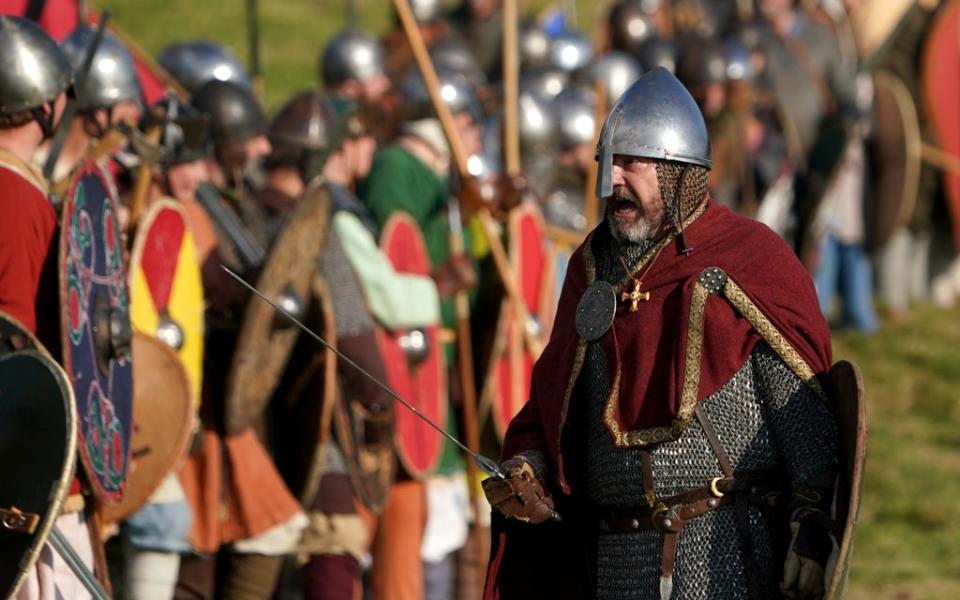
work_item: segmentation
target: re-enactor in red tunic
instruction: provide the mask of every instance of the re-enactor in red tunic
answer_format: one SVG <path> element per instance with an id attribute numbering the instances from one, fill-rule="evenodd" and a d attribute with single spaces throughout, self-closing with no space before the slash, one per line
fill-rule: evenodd
<path id="1" fill-rule="evenodd" d="M 10 152 L 0 148 L 0 242 L 0 309 L 14 317 L 39 338 L 51 352 L 56 352 L 59 329 L 57 251 L 57 217 L 46 195 L 46 188 L 42 176 L 33 167 Z"/>

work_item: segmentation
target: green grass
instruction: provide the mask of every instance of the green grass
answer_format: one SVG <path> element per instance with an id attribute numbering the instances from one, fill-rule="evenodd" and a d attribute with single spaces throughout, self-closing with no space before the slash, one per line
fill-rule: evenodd
<path id="1" fill-rule="evenodd" d="M 910 322 L 889 325 L 871 339 L 849 333 L 836 335 L 834 357 L 855 360 L 863 370 L 870 412 L 870 439 L 862 522 L 857 538 L 850 590 L 850 598 L 894 598 L 899 599 L 960 598 L 960 529 L 954 524 L 960 516 L 960 407 L 960 320 L 954 312 L 920 308 Z M 274 108 L 295 91 L 316 85 L 316 58 L 326 39 L 345 24 L 341 0 L 273 0 L 260 2 L 262 56 L 267 107 Z M 227 44 L 246 62 L 245 3 L 240 0 L 198 2 L 187 0 L 101 0 L 95 5 L 112 8 L 114 21 L 152 55 L 176 39 L 208 38 Z M 388 0 L 356 0 L 361 27 L 380 34 L 389 26 L 392 12 Z M 578 3 L 579 24 L 585 29 L 593 28 L 599 3 Z M 526 13 L 547 5 L 547 0 L 520 3 Z"/>
<path id="2" fill-rule="evenodd" d="M 330 36 L 345 26 L 345 0 L 259 0 L 261 60 L 266 107 L 273 110 L 297 91 L 318 85 L 316 66 L 319 51 Z M 246 25 L 246 3 L 242 0 L 213 0 L 202 2 L 190 0 L 94 0 L 94 6 L 111 9 L 113 22 L 133 38 L 145 51 L 154 56 L 168 44 L 175 41 L 204 38 L 226 44 L 247 64 L 248 48 Z M 392 22 L 392 2 L 388 0 L 354 0 L 360 27 L 379 34 L 387 30 Z M 581 2 L 578 7 L 578 22 L 586 29 L 592 29 L 597 13 L 597 3 Z M 521 2 L 524 14 L 529 14 L 549 4 L 547 0 Z"/>
<path id="3" fill-rule="evenodd" d="M 960 384 L 960 321 L 955 312 L 922 308 L 907 323 L 888 323 L 878 335 L 869 338 L 845 332 L 834 337 L 834 357 L 855 360 L 862 368 L 868 400 L 869 428 L 868 460 L 860 527 L 857 535 L 851 582 L 851 598 L 960 598 L 960 540 L 956 523 L 960 483 L 960 406 L 956 399 Z"/>

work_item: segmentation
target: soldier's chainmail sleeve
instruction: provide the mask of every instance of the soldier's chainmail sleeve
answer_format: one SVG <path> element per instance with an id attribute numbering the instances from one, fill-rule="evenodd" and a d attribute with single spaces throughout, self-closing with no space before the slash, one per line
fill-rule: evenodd
<path id="1" fill-rule="evenodd" d="M 331 227 L 328 231 L 326 249 L 320 259 L 320 268 L 330 291 L 333 312 L 336 316 L 336 337 L 356 335 L 373 330 L 373 323 L 357 280 L 335 229 Z"/>
<path id="2" fill-rule="evenodd" d="M 775 446 L 794 490 L 807 486 L 821 488 L 829 487 L 837 468 L 838 446 L 838 434 L 835 420 L 829 408 L 821 398 L 794 373 L 766 343 L 759 343 L 751 356 L 754 367 L 755 379 L 759 396 L 764 399 L 765 416 L 772 433 Z"/>

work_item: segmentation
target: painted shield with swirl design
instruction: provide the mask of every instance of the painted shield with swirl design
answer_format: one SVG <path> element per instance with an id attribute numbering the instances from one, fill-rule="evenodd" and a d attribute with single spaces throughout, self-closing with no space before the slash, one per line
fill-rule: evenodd
<path id="1" fill-rule="evenodd" d="M 133 395 L 129 301 L 123 246 L 117 209 L 116 192 L 109 174 L 89 160 L 74 172 L 62 209 L 59 260 L 63 365 L 73 386 L 77 404 L 79 456 L 95 494 L 105 505 L 117 504 L 122 498 L 130 459 Z"/>

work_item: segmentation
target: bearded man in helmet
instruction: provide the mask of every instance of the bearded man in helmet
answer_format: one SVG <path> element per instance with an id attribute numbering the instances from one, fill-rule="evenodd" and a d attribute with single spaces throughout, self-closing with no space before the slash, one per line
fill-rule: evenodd
<path id="1" fill-rule="evenodd" d="M 620 598 L 727 598 L 816 597 L 823 592 L 832 541 L 828 513 L 838 461 L 838 429 L 819 378 L 831 367 L 829 328 L 819 314 L 813 283 L 790 249 L 772 231 L 713 202 L 705 191 L 712 160 L 705 122 L 692 97 L 672 74 L 658 67 L 628 88 L 607 117 L 598 144 L 598 196 L 607 200 L 606 216 L 571 258 L 551 339 L 534 370 L 530 400 L 511 424 L 504 441 L 503 466 L 509 478 L 488 480 L 484 489 L 495 510 L 493 547 L 485 597 Z"/>

